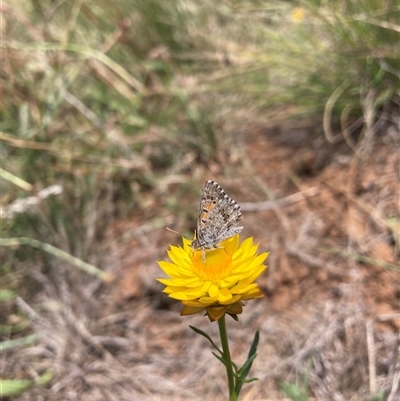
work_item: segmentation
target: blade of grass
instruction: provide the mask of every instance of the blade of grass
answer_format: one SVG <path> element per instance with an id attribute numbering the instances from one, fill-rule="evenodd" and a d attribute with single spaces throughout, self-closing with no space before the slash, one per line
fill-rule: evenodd
<path id="1" fill-rule="evenodd" d="M 30 246 L 34 248 L 40 249 L 53 255 L 81 269 L 87 273 L 91 274 L 106 282 L 112 281 L 114 277 L 112 273 L 105 272 L 90 264 L 85 262 L 78 258 L 71 255 L 64 251 L 49 244 L 33 239 L 25 237 L 20 237 L 18 238 L 0 238 L 0 246 L 17 246 L 26 245 Z"/>

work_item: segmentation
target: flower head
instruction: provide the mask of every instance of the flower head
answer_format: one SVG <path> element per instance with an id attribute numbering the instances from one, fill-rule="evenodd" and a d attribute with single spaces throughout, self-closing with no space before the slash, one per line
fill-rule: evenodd
<path id="1" fill-rule="evenodd" d="M 211 321 L 219 320 L 225 313 L 232 315 L 242 314 L 243 301 L 262 297 L 263 295 L 255 281 L 267 267 L 263 264 L 269 253 L 257 254 L 258 246 L 253 244 L 253 238 L 248 238 L 239 245 L 239 234 L 223 241 L 218 248 L 210 250 L 193 250 L 190 240 L 183 238 L 183 247 L 172 246 L 168 252 L 171 262 L 163 261 L 158 262 L 159 266 L 170 278 L 157 280 L 166 286 L 163 291 L 171 298 L 182 301 L 184 306 L 180 315 L 189 315 L 205 311 Z"/>

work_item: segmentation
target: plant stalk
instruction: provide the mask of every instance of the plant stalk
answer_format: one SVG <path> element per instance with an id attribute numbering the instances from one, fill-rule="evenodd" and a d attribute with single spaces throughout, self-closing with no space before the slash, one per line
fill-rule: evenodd
<path id="1" fill-rule="evenodd" d="M 225 363 L 227 373 L 229 389 L 229 401 L 237 401 L 238 397 L 235 390 L 235 386 L 233 368 L 232 362 L 230 354 L 228 339 L 226 330 L 225 315 L 218 320 L 221 342 L 223 353 L 222 357 Z"/>

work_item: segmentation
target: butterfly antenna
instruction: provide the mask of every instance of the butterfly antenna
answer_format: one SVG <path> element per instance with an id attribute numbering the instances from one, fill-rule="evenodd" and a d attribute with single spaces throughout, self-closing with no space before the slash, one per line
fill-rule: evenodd
<path id="1" fill-rule="evenodd" d="M 189 240 L 191 240 L 191 239 L 183 234 L 168 227 L 166 227 L 167 230 L 174 233 L 178 234 Z"/>

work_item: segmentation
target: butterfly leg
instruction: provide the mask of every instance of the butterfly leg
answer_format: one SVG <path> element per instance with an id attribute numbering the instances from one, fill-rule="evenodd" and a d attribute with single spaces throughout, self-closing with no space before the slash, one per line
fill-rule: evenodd
<path id="1" fill-rule="evenodd" d="M 202 248 L 202 259 L 204 264 L 206 264 L 206 252 L 204 248 Z"/>

